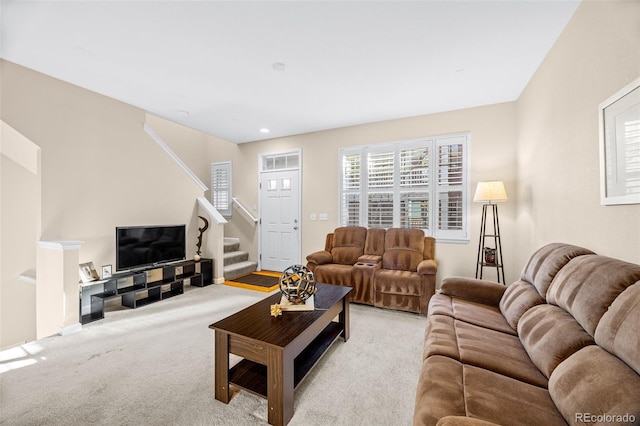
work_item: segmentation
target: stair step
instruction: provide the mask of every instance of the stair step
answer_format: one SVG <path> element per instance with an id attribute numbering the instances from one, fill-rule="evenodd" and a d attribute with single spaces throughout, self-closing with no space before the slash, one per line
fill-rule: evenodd
<path id="1" fill-rule="evenodd" d="M 257 262 L 248 261 L 244 261 L 225 266 L 224 265 L 223 272 L 225 280 L 229 280 L 232 279 L 249 274 L 250 273 L 256 271 L 257 267 Z"/>
<path id="2" fill-rule="evenodd" d="M 224 243 L 224 253 L 239 251 L 240 245 L 239 241 L 225 238 Z"/>
<path id="3" fill-rule="evenodd" d="M 249 253 L 242 251 L 234 251 L 232 252 L 224 253 L 223 258 L 223 265 L 226 266 L 236 263 L 244 262 L 249 260 Z"/>

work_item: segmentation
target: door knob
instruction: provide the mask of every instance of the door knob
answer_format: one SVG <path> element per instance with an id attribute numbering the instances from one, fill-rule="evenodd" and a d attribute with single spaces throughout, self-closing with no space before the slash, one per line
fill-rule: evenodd
<path id="1" fill-rule="evenodd" d="M 293 228 L 294 230 L 298 230 L 298 226 L 294 226 Z"/>

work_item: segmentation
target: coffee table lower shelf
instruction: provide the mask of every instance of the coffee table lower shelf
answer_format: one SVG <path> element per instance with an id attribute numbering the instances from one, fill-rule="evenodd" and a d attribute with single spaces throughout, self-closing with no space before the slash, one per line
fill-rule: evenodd
<path id="1" fill-rule="evenodd" d="M 313 342 L 294 359 L 294 389 L 298 385 L 307 374 L 320 359 L 327 350 L 342 333 L 343 329 L 342 325 L 332 321 L 316 338 Z M 266 398 L 267 396 L 267 366 L 245 359 L 244 359 L 229 370 L 229 383 L 250 392 Z"/>

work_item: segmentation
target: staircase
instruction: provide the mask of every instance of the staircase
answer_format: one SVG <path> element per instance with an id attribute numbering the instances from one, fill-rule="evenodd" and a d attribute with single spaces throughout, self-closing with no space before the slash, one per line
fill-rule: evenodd
<path id="1" fill-rule="evenodd" d="M 234 238 L 224 238 L 224 256 L 223 271 L 224 279 L 227 280 L 233 279 L 254 272 L 257 268 L 257 262 L 249 261 L 249 253 L 239 250 L 239 241 Z"/>

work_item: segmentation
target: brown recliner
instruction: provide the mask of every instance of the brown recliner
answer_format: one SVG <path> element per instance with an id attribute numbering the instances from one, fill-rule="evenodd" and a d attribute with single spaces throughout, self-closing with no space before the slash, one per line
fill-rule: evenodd
<path id="1" fill-rule="evenodd" d="M 413 229 L 390 228 L 386 232 L 381 268 L 375 272 L 373 277 L 374 297 L 374 306 L 426 314 L 428 309 L 429 299 L 435 294 L 435 283 L 437 268 L 437 262 L 435 258 L 435 239 L 431 237 L 425 237 L 423 230 Z"/>
<path id="2" fill-rule="evenodd" d="M 367 229 L 363 227 L 339 227 L 334 232 L 327 235 L 325 243 L 325 250 L 313 253 L 307 257 L 307 267 L 314 273 L 316 281 L 322 283 L 327 283 L 352 287 L 353 277 L 353 267 L 364 253 L 365 242 L 367 235 Z"/>

